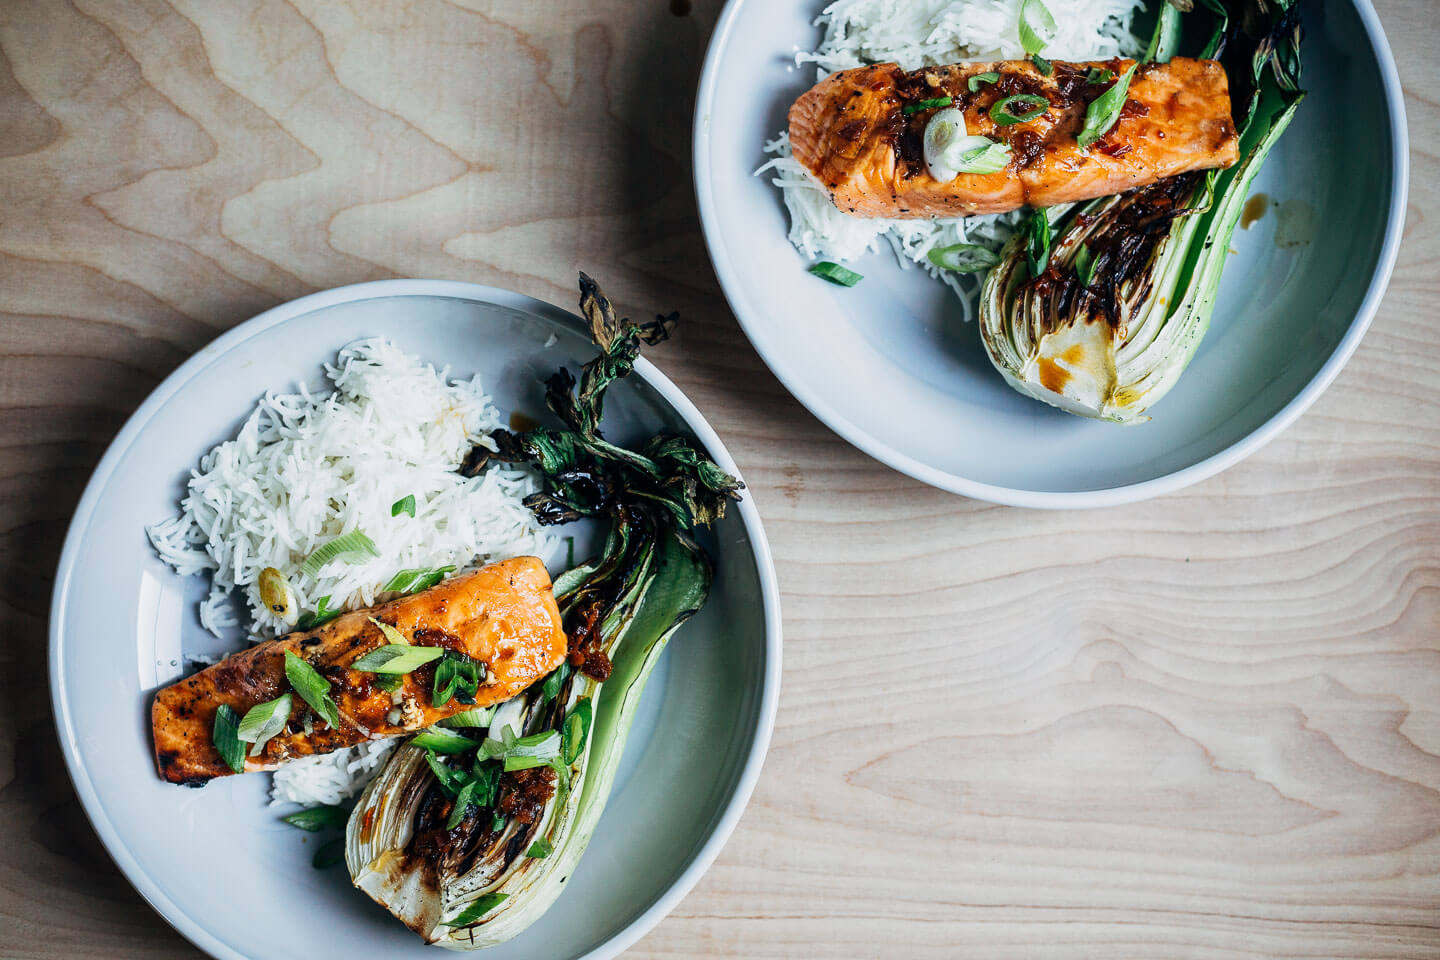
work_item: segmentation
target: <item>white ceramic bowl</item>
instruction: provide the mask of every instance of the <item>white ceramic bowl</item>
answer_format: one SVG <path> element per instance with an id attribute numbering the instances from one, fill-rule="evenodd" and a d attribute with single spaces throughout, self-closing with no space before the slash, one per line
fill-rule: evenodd
<path id="1" fill-rule="evenodd" d="M 142 527 L 174 513 L 187 473 L 210 446 L 231 436 L 265 389 L 288 390 L 299 380 L 322 387 L 320 364 L 348 341 L 379 334 L 465 377 L 478 372 L 500 408 L 546 416 L 540 379 L 562 364 L 574 371 L 595 352 L 579 319 L 553 306 L 506 291 L 456 282 L 393 280 L 335 289 L 282 305 L 228 332 L 168 376 L 127 423 L 98 466 L 72 521 L 56 578 L 50 637 L 51 686 L 60 741 L 77 792 L 100 837 L 129 880 L 170 923 L 202 949 L 224 960 L 278 956 L 352 960 L 357 951 L 391 958 L 440 956 L 350 884 L 343 868 L 320 872 L 309 865 L 317 840 L 278 821 L 281 810 L 266 807 L 267 775 L 226 778 L 197 791 L 162 783 L 153 769 L 148 721 L 151 693 L 180 674 L 183 655 L 214 651 L 216 642 L 200 629 L 193 604 L 205 592 L 200 578 L 180 578 L 153 554 Z M 584 859 L 551 912 L 518 938 L 483 953 L 492 959 L 613 957 L 658 922 L 698 880 L 734 827 L 755 784 L 772 731 L 780 678 L 780 616 L 773 568 L 758 514 L 746 499 L 705 539 L 716 563 L 715 587 L 706 608 L 673 638 L 647 688 L 607 810 Z M 606 396 L 606 435 L 625 443 L 664 429 L 692 433 L 725 470 L 739 471 L 698 410 L 645 359 Z"/>
<path id="2" fill-rule="evenodd" d="M 855 265 L 866 279 L 848 290 L 806 274 L 807 261 L 786 242 L 788 221 L 778 189 L 753 173 L 765 160 L 761 145 L 785 127 L 787 106 L 816 79 L 813 66 L 794 68 L 794 51 L 818 45 L 820 32 L 811 24 L 824 0 L 729 0 L 711 41 L 699 90 L 694 133 L 695 180 L 704 233 L 723 289 L 741 325 L 764 361 L 794 395 L 833 430 L 875 458 L 934 486 L 994 502 L 1051 508 L 1111 505 L 1169 492 L 1217 473 L 1255 450 L 1299 416 L 1330 383 L 1353 352 L 1375 312 L 1395 259 L 1404 217 L 1408 167 L 1402 95 L 1392 56 L 1369 0 L 1323 0 L 1305 4 L 1304 83 L 1310 94 L 1253 187 L 1279 202 L 1278 211 L 1237 234 L 1210 331 L 1179 385 L 1153 409 L 1151 423 L 1128 427 L 1076 418 L 1012 391 L 990 366 L 974 324 L 963 321 L 949 291 L 917 269 L 902 270 L 889 253 L 871 255 Z"/>

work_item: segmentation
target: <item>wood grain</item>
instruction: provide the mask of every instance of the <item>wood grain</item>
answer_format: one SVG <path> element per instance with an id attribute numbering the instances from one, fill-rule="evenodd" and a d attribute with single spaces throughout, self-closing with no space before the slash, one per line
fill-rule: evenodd
<path id="1" fill-rule="evenodd" d="M 1433 373 L 1440 368 L 1440 104 L 1434 0 L 1383 0 L 1380 6 L 1406 87 L 1414 172 L 1402 259 L 1373 328 L 1336 384 L 1294 427 L 1240 466 L 1184 492 L 1137 506 L 1063 515 L 996 507 L 933 491 L 869 461 L 817 423 L 766 372 L 727 311 L 705 257 L 690 186 L 689 125 L 698 61 L 720 4 L 630 0 L 549 3 L 323 0 L 8 0 L 0 5 L 0 836 L 0 956 L 14 958 L 195 956 L 119 877 L 88 826 L 63 771 L 49 713 L 44 648 L 51 569 L 81 487 L 117 427 L 166 373 L 219 332 L 267 307 L 318 288 L 413 274 L 486 282 L 569 304 L 576 265 L 593 271 L 628 311 L 681 310 L 686 326 L 655 358 L 706 413 L 745 470 L 776 552 L 787 629 L 783 705 L 766 771 L 740 828 L 697 890 L 631 952 L 634 957 L 1440 957 L 1440 404 Z"/>

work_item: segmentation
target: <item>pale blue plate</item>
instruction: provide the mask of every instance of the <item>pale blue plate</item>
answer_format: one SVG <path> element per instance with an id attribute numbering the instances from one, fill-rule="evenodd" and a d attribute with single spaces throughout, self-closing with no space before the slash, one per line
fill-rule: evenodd
<path id="1" fill-rule="evenodd" d="M 1404 218 L 1408 163 L 1401 89 L 1392 57 L 1369 0 L 1301 2 L 1307 32 L 1303 53 L 1307 98 L 1253 188 L 1279 204 L 1250 229 L 1237 231 L 1210 331 L 1179 385 L 1153 409 L 1151 423 L 1126 427 L 1073 417 L 1012 391 L 989 365 L 974 325 L 963 321 L 947 290 L 917 269 L 902 270 L 888 253 L 872 255 L 857 264 L 866 279 L 852 290 L 835 287 L 805 273 L 808 262 L 786 242 L 787 217 L 777 189 L 753 173 L 764 160 L 760 145 L 784 127 L 787 106 L 814 81 L 814 67 L 794 68 L 795 49 L 813 49 L 820 37 L 811 21 L 824 5 L 820 0 L 730 0 L 712 38 L 698 97 L 694 136 L 696 189 L 707 243 L 725 294 L 756 350 L 788 389 L 820 419 L 860 449 L 899 470 L 944 489 L 997 502 L 1040 507 L 1078 507 L 1130 502 L 1177 489 L 1218 472 L 1257 449 L 1301 414 L 1330 383 L 1353 352 L 1375 312 L 1395 259 Z"/>
<path id="2" fill-rule="evenodd" d="M 208 448 L 232 435 L 264 390 L 289 391 L 298 380 L 322 387 L 320 365 L 349 341 L 380 334 L 463 377 L 478 373 L 500 409 L 545 415 L 540 379 L 562 364 L 574 371 L 595 352 L 577 317 L 533 299 L 491 288 L 445 281 L 394 280 L 330 290 L 278 307 L 226 333 L 168 377 L 127 423 L 96 470 L 72 521 L 56 580 L 51 623 L 51 686 L 61 745 L 79 797 L 107 849 L 140 893 L 187 938 L 219 958 L 302 957 L 312 960 L 441 956 L 350 884 L 343 868 L 320 872 L 309 866 L 316 839 L 284 824 L 267 804 L 268 775 L 221 779 L 197 791 L 162 782 L 153 767 L 148 718 L 152 692 L 180 676 L 185 656 L 216 648 L 195 619 L 194 600 L 204 594 L 198 578 L 180 578 L 154 555 L 143 526 L 173 514 L 189 471 Z M 774 572 L 758 515 L 747 498 L 707 537 L 718 575 L 707 607 L 675 635 L 648 685 L 609 804 L 584 859 L 550 912 L 520 937 L 483 953 L 497 959 L 612 957 L 658 922 L 697 881 L 735 825 L 756 781 L 773 725 L 780 678 L 780 617 Z M 643 358 L 635 373 L 607 394 L 606 434 L 624 443 L 663 429 L 696 436 L 723 468 L 739 473 L 712 430 L 689 401 Z"/>

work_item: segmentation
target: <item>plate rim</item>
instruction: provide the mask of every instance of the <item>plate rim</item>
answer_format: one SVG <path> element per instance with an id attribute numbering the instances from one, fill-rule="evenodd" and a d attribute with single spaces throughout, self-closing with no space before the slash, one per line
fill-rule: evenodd
<path id="1" fill-rule="evenodd" d="M 64 608 L 69 593 L 82 531 L 89 526 L 96 504 L 120 460 L 158 409 L 201 370 L 245 340 L 313 311 L 352 302 L 395 297 L 444 297 L 507 307 L 532 316 L 584 329 L 584 321 L 570 311 L 530 296 L 495 287 L 461 281 L 406 278 L 364 282 L 323 290 L 282 303 L 234 326 L 190 356 L 156 386 L 123 425 L 92 472 L 68 526 L 52 587 L 47 650 L 52 714 L 66 769 L 86 816 L 110 856 L 134 889 L 168 924 L 198 948 L 221 960 L 248 960 L 248 956 L 220 938 L 176 905 L 147 873 L 99 805 L 99 793 L 78 756 L 70 707 L 65 693 L 63 652 Z M 752 796 L 773 736 L 781 680 L 782 628 L 778 586 L 772 554 L 752 495 L 733 506 L 745 528 L 760 585 L 766 653 L 755 733 L 734 787 L 700 847 L 658 897 L 611 936 L 581 955 L 582 960 L 609 960 L 631 946 L 660 922 L 692 889 L 730 838 Z M 705 417 L 659 368 L 642 355 L 633 370 L 671 406 L 721 467 L 743 481 L 736 462 Z"/>
<path id="2" fill-rule="evenodd" d="M 746 0 L 727 0 L 708 43 L 696 96 L 692 133 L 692 170 L 704 241 L 726 301 L 756 353 L 791 395 L 831 430 L 868 456 L 900 472 L 942 490 L 1003 505 L 1048 509 L 1093 508 L 1133 503 L 1182 489 L 1215 475 L 1253 454 L 1300 417 L 1326 390 L 1352 356 L 1377 313 L 1395 266 L 1404 228 L 1409 186 L 1409 141 L 1403 91 L 1393 53 L 1371 0 L 1348 0 L 1360 18 L 1379 69 L 1391 131 L 1391 185 L 1385 230 L 1378 258 L 1360 304 L 1339 344 L 1317 372 L 1281 409 L 1242 438 L 1203 460 L 1148 480 L 1081 491 L 1046 491 L 979 482 L 931 465 L 898 450 L 883 439 L 852 423 L 806 384 L 783 359 L 763 349 L 752 330 L 762 327 L 762 318 L 749 316 L 736 305 L 743 284 L 720 241 L 710 157 L 710 107 L 721 82 L 719 60 Z"/>

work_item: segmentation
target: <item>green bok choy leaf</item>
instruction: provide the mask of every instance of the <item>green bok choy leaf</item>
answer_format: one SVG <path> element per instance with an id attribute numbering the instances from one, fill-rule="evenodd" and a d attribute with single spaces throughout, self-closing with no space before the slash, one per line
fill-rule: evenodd
<path id="1" fill-rule="evenodd" d="M 600 430 L 605 390 L 632 370 L 642 344 L 664 336 L 671 320 L 642 325 L 619 319 L 597 285 L 581 273 L 582 306 L 601 354 L 575 379 L 563 369 L 548 380 L 547 403 L 564 426 L 497 434 L 498 459 L 535 465 L 545 487 L 526 502 L 543 524 L 593 517 L 607 526 L 601 555 L 556 577 L 554 588 L 570 641 L 568 662 L 460 735 L 437 729 L 399 748 L 364 792 L 348 822 L 346 860 L 354 883 L 430 942 L 453 949 L 476 949 L 509 940 L 534 922 L 559 895 L 587 846 L 604 809 L 646 681 L 670 637 L 706 601 L 712 577 L 710 559 L 690 534 L 696 526 L 718 521 L 743 488 L 688 437 L 659 435 L 633 450 L 609 442 Z"/>

